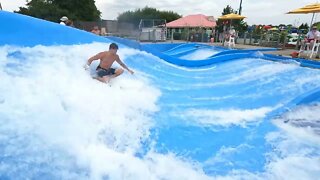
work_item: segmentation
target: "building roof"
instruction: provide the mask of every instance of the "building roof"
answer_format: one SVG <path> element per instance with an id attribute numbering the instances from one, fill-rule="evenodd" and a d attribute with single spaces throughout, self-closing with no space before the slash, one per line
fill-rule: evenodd
<path id="1" fill-rule="evenodd" d="M 165 25 L 170 28 L 174 28 L 191 27 L 209 27 L 211 28 L 216 26 L 216 23 L 214 18 L 212 17 L 214 16 L 206 16 L 202 14 L 198 14 L 194 15 L 189 15 L 176 20 L 168 23 Z"/>

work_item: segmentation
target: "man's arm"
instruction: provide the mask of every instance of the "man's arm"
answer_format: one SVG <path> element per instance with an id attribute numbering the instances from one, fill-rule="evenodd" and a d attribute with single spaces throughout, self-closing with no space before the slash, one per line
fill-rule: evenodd
<path id="1" fill-rule="evenodd" d="M 118 63 L 125 69 L 132 74 L 135 73 L 127 67 L 120 59 L 119 56 L 117 56 L 116 61 Z"/>
<path id="2" fill-rule="evenodd" d="M 103 57 L 103 52 L 101 52 L 92 57 L 88 59 L 87 63 L 84 65 L 85 70 L 88 70 L 90 65 L 91 65 L 92 61 L 100 59 Z"/>
<path id="3" fill-rule="evenodd" d="M 91 57 L 91 58 L 88 59 L 87 64 L 88 65 L 89 65 L 93 62 L 92 61 L 100 59 L 103 57 L 103 52 L 101 52 L 97 54 L 96 55 Z"/>

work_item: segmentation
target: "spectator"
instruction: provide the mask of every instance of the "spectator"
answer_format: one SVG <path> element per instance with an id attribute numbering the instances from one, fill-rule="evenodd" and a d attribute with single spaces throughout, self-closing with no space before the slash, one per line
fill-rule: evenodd
<path id="1" fill-rule="evenodd" d="M 236 32 L 233 26 L 232 25 L 229 31 L 230 38 L 231 37 L 236 37 Z"/>
<path id="2" fill-rule="evenodd" d="M 320 36 L 320 32 L 317 30 L 317 26 L 313 26 L 312 28 L 307 34 L 305 38 L 302 42 L 302 46 L 300 52 L 302 49 L 302 51 L 306 49 L 308 46 L 309 48 L 307 49 L 311 49 L 318 39 L 319 41 Z M 316 58 L 319 58 L 319 52 L 317 52 Z"/>
<path id="3" fill-rule="evenodd" d="M 305 40 L 305 42 L 307 42 L 311 44 L 313 44 L 315 40 L 318 40 L 316 39 L 320 38 L 320 33 L 317 29 L 317 26 L 313 26 L 311 30 L 307 33 Z"/>
<path id="4" fill-rule="evenodd" d="M 106 27 L 102 27 L 101 30 L 100 35 L 102 36 L 106 36 L 107 34 L 107 32 Z"/>
<path id="5" fill-rule="evenodd" d="M 60 20 L 60 24 L 62 25 L 66 25 L 66 23 L 69 19 L 65 16 L 63 16 Z"/>
<path id="6" fill-rule="evenodd" d="M 73 21 L 72 20 L 68 20 L 65 22 L 66 26 L 74 27 Z"/>
<path id="7" fill-rule="evenodd" d="M 91 32 L 97 35 L 100 35 L 101 33 L 98 26 L 94 26 Z"/>

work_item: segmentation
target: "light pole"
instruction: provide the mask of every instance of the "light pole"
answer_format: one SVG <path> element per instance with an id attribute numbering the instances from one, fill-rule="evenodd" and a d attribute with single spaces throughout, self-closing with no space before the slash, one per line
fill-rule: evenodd
<path id="1" fill-rule="evenodd" d="M 241 15 L 242 5 L 242 0 L 240 0 L 239 15 Z"/>

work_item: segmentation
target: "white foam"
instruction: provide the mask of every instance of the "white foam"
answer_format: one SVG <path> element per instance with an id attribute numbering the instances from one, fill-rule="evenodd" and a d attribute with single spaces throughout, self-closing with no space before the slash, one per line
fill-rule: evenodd
<path id="1" fill-rule="evenodd" d="M 279 118 L 275 119 L 273 122 L 280 128 L 291 138 L 296 140 L 297 141 L 317 145 L 318 145 L 320 149 L 320 124 L 319 126 L 320 120 L 318 115 L 320 112 L 320 106 L 318 105 L 306 105 L 308 106 L 304 106 L 298 107 L 289 112 L 288 112 Z"/>
<path id="2" fill-rule="evenodd" d="M 6 141 L 10 140 L 10 145 L 4 146 L 6 156 L 23 155 L 32 152 L 34 156 L 28 156 L 29 166 L 47 162 L 54 158 L 53 154 L 58 153 L 60 158 L 65 156 L 70 157 L 59 161 L 51 161 L 53 167 L 61 165 L 62 169 L 51 169 L 52 173 L 66 178 L 71 177 L 97 179 L 108 177 L 112 179 L 203 179 L 207 178 L 197 164 L 179 158 L 172 154 L 159 154 L 150 149 L 141 159 L 134 154 L 141 152 L 143 142 L 149 141 L 150 129 L 155 125 L 150 115 L 158 111 L 156 103 L 161 93 L 151 85 L 143 74 L 136 70 L 134 76 L 126 73 L 112 81 L 112 87 L 92 79 L 82 66 L 89 57 L 108 48 L 108 44 L 95 43 L 84 45 L 62 46 L 23 48 L 6 46 L 0 48 L 2 60 L 0 66 L 0 125 L 0 139 Z M 0 174 L 12 174 L 16 171 L 20 171 L 24 167 L 8 168 L 17 164 L 1 163 Z M 125 61 L 128 56 L 138 52 L 134 50 L 124 48 L 119 50 L 120 57 Z M 88 175 L 80 172 L 77 177 L 71 172 L 64 172 L 73 169 L 73 163 L 87 171 Z M 21 140 L 28 145 L 22 149 L 20 145 Z M 45 157 L 35 156 L 42 153 L 46 153 Z M 18 134 L 19 140 L 10 138 Z M 8 67 L 9 63 L 15 63 L 16 66 Z M 36 174 L 37 170 L 28 174 Z M 171 173 L 174 168 L 176 173 Z M 72 164 L 63 166 L 60 164 Z"/>
<path id="3" fill-rule="evenodd" d="M 215 54 L 219 53 L 220 52 L 215 50 L 209 49 L 199 49 L 194 52 L 184 56 L 180 57 L 181 59 L 194 60 L 202 60 L 207 58 Z"/>
<path id="4" fill-rule="evenodd" d="M 304 179 L 311 180 L 320 177 L 320 138 L 319 134 L 316 134 L 314 130 L 319 126 L 319 119 L 318 115 L 320 112 L 320 106 L 303 106 L 287 113 L 280 118 L 273 120 L 274 124 L 279 127 L 279 131 L 270 133 L 266 136 L 267 141 L 274 147 L 274 151 L 269 153 L 268 155 L 270 163 L 266 164 L 266 172 L 265 176 L 269 179 L 297 179 L 295 180 Z M 307 125 L 306 122 L 313 123 L 312 127 Z"/>
<path id="5" fill-rule="evenodd" d="M 319 125 L 319 119 L 318 115 L 320 112 L 320 105 L 312 105 L 310 106 L 303 106 L 293 110 L 291 112 L 287 113 L 280 118 L 273 120 L 273 123 L 280 129 L 277 131 L 268 133 L 266 137 L 267 143 L 272 146 L 272 151 L 266 153 L 266 159 L 267 162 L 263 171 L 254 173 L 244 169 L 234 169 L 224 175 L 215 176 L 214 178 L 223 180 L 246 179 L 291 179 L 298 180 L 302 179 L 311 180 L 315 179 L 320 176 L 320 144 Z M 236 147 L 221 147 L 219 151 L 211 158 L 204 163 L 210 166 L 219 165 L 219 163 L 233 163 L 227 157 L 238 152 L 246 148 L 254 148 L 245 144 L 241 144 Z M 206 112 L 190 112 L 190 114 L 194 113 L 197 115 L 204 114 L 203 116 L 213 113 L 216 117 L 217 112 L 212 113 Z M 246 117 L 256 116 L 248 113 Z M 233 117 L 231 112 L 229 112 L 230 116 Z M 226 124 L 219 124 L 222 125 L 226 126 Z M 261 117 L 263 113 L 259 115 Z"/>
<path id="6" fill-rule="evenodd" d="M 210 177 L 206 176 L 202 169 L 202 164 L 188 160 L 171 153 L 163 154 L 155 152 L 152 147 L 139 158 L 135 155 L 141 153 L 143 142 L 150 141 L 150 130 L 156 123 L 150 118 L 152 114 L 158 111 L 157 100 L 161 96 L 161 92 L 148 82 L 148 76 L 137 70 L 134 76 L 126 73 L 117 78 L 110 87 L 91 78 L 88 72 L 84 71 L 82 66 L 87 59 L 94 54 L 107 48 L 108 44 L 95 43 L 84 45 L 23 48 L 7 46 L 0 47 L 0 141 L 3 160 L 0 164 L 0 174 L 8 174 L 16 178 L 24 178 L 31 177 L 39 172 L 37 168 L 41 165 L 51 164 L 53 168 L 47 171 L 67 179 L 205 179 L 314 179 L 320 176 L 320 158 L 319 135 L 315 133 L 314 128 L 296 126 L 292 123 L 284 123 L 279 119 L 275 123 L 281 130 L 268 134 L 266 139 L 275 149 L 268 154 L 264 172 L 257 173 L 239 169 L 235 169 L 224 175 Z M 262 107 L 257 109 L 196 110 L 192 109 L 188 110 L 185 115 L 198 121 L 192 123 L 202 126 L 220 126 L 227 127 L 234 125 L 245 127 L 252 123 L 258 123 L 273 107 Z M 264 69 L 259 68 L 254 71 L 243 73 L 240 79 L 247 78 L 252 79 L 261 77 L 265 73 L 269 76 L 283 72 L 294 70 L 294 66 L 277 64 L 281 68 L 273 70 L 276 65 L 267 67 L 270 71 L 257 71 Z M 317 116 L 320 112 L 316 107 L 305 107 L 286 115 L 290 119 L 307 119 L 303 122 L 314 122 L 318 120 Z M 230 154 L 247 147 L 243 144 L 236 147 L 224 147 L 212 158 L 210 163 L 225 162 L 226 154 Z M 141 53 L 132 49 L 123 48 L 118 51 L 125 63 L 128 56 Z M 17 54 L 12 56 L 6 56 L 10 53 Z M 9 156 L 15 160 L 6 160 Z M 81 170 L 72 171 L 73 167 Z M 34 163 L 36 168 L 31 168 Z"/>
<path id="7" fill-rule="evenodd" d="M 189 119 L 196 121 L 197 122 L 191 122 L 199 125 L 212 126 L 212 125 L 217 126 L 228 127 L 232 125 L 236 125 L 238 126 L 245 127 L 249 124 L 260 122 L 266 114 L 272 110 L 272 108 L 266 107 L 261 107 L 263 108 L 253 109 L 227 109 L 215 110 L 195 109 L 191 109 L 185 112 L 183 116 L 184 118 Z"/>
<path id="8" fill-rule="evenodd" d="M 298 68 L 298 66 L 290 64 L 272 63 L 268 64 L 267 64 L 256 67 L 249 68 L 238 75 L 232 78 L 227 81 L 228 83 L 241 82 L 246 82 L 255 80 L 259 80 L 259 79 L 264 81 L 266 77 L 270 77 L 272 76 L 279 75 L 286 72 L 292 71 Z"/>

